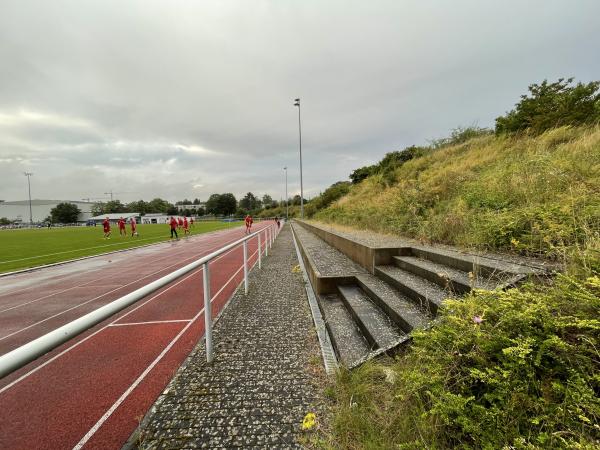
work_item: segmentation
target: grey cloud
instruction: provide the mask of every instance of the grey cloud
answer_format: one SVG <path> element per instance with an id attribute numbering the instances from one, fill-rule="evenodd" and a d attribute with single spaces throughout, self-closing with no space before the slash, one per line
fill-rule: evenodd
<path id="1" fill-rule="evenodd" d="M 33 186 L 49 197 L 85 197 L 124 185 L 134 198 L 160 196 L 175 199 L 231 190 L 237 195 L 250 191 L 279 198 L 283 190 L 283 166 L 289 166 L 290 192 L 298 192 L 297 113 L 291 99 L 302 97 L 305 191 L 313 196 L 355 168 L 379 160 L 386 152 L 446 135 L 451 128 L 472 123 L 490 127 L 494 118 L 510 108 L 531 82 L 572 75 L 585 81 L 598 78 L 600 66 L 596 36 L 600 4 L 591 0 L 573 2 L 554 0 L 487 2 L 473 0 L 405 2 L 313 1 L 194 2 L 182 1 L 62 1 L 4 0 L 0 5 L 0 114 L 16 115 L 22 110 L 76 122 L 65 125 L 48 120 L 8 127 L 0 122 L 0 198 L 23 199 L 22 170 L 36 171 Z"/>

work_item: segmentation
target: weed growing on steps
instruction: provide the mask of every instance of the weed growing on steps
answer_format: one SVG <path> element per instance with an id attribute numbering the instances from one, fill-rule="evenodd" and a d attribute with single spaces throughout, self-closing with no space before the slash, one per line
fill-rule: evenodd
<path id="1" fill-rule="evenodd" d="M 440 320 L 431 331 L 415 332 L 413 344 L 405 355 L 383 362 L 370 362 L 352 372 L 344 371 L 338 375 L 335 389 L 328 391 L 333 400 L 332 433 L 323 447 L 345 448 L 596 448 L 600 441 L 600 277 L 596 275 L 580 280 L 561 274 L 552 286 L 529 285 L 508 291 L 477 291 L 462 300 L 449 300 L 441 313 Z"/>

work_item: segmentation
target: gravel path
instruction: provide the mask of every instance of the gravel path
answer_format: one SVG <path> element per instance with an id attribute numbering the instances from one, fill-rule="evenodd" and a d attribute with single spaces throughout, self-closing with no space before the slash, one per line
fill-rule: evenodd
<path id="1" fill-rule="evenodd" d="M 215 359 L 212 365 L 206 365 L 204 343 L 198 345 L 144 420 L 136 438 L 136 446 L 141 449 L 220 448 L 301 448 L 297 441 L 304 416 L 309 412 L 315 411 L 321 403 L 318 393 L 323 383 L 324 371 L 302 278 L 297 268 L 298 263 L 289 226 L 287 224 L 277 239 L 268 257 L 263 259 L 263 270 L 256 269 L 250 274 L 250 293 L 246 296 L 239 289 L 214 328 Z"/>

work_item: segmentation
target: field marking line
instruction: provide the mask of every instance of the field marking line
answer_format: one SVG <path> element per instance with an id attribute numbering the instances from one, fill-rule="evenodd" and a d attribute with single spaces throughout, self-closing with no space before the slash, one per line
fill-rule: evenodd
<path id="1" fill-rule="evenodd" d="M 177 323 L 179 323 L 188 322 L 193 319 L 175 319 L 177 320 L 148 321 L 142 322 L 120 323 L 110 324 L 109 327 L 134 326 L 137 325 L 158 324 Z"/>
<path id="2" fill-rule="evenodd" d="M 92 333 L 56 355 L 22 375 L 4 387 L 0 388 L 0 394 L 1 394 L 12 387 L 30 376 L 44 367 L 70 351 L 107 328 L 112 324 L 116 323 L 157 298 L 196 274 L 201 272 L 203 269 L 202 267 L 187 275 L 173 284 L 167 287 L 131 310 L 125 313 L 110 323 Z M 221 255 L 213 260 L 215 261 L 235 250 L 236 249 L 232 249 L 222 255 Z M 224 289 L 222 288 L 216 295 L 217 295 Z M 241 270 L 240 268 L 236 273 L 236 274 Z"/>
<path id="3" fill-rule="evenodd" d="M 48 294 L 39 298 L 20 304 L 1 310 L 0 309 L 0 314 L 4 312 L 12 310 L 32 303 L 51 297 L 59 294 L 64 293 L 77 288 L 80 287 L 84 287 L 89 284 L 97 280 L 93 280 L 89 282 L 81 284 L 82 285 L 75 286 L 50 294 Z"/>
<path id="4" fill-rule="evenodd" d="M 89 247 L 82 248 L 64 251 L 29 257 L 5 261 L 0 261 L 0 264 L 7 264 L 15 262 L 25 261 L 26 260 L 37 259 L 49 256 L 53 256 L 63 254 L 89 250 L 100 248 L 108 247 L 112 247 L 117 245 L 121 245 L 128 242 L 120 242 L 121 243 L 108 244 L 99 246 Z M 140 242 L 150 240 L 154 238 L 146 238 L 144 239 L 139 239 L 134 242 Z M 162 242 L 168 242 L 166 241 L 159 241 Z M 129 242 L 133 241 L 128 241 Z"/>
<path id="5" fill-rule="evenodd" d="M 111 290 L 86 301 L 73 306 L 67 309 L 29 325 L 28 326 L 13 332 L 7 335 L 0 337 L 0 341 L 6 339 L 29 329 L 47 321 L 85 305 L 126 287 L 136 283 L 148 277 L 181 263 L 181 261 L 144 276 L 124 285 Z M 184 261 L 198 257 L 198 254 L 184 259 L 182 260 Z M 217 246 L 224 246 L 221 244 L 217 244 Z M 217 248 L 212 246 L 211 250 Z"/>
<path id="6" fill-rule="evenodd" d="M 73 450 L 80 450 L 98 430 L 121 404 L 122 404 L 133 391 L 145 378 L 148 374 L 162 359 L 166 354 L 189 328 L 204 312 L 204 307 L 200 312 L 194 316 L 190 322 L 177 334 L 155 359 L 125 391 L 113 404 L 96 423 L 81 439 L 73 448 Z M 240 267 L 229 279 L 217 293 L 210 300 L 211 304 L 228 284 L 240 273 L 244 266 L 243 263 Z M 258 250 L 248 257 L 253 257 L 258 251 Z M 251 266 L 254 267 L 256 263 Z"/>

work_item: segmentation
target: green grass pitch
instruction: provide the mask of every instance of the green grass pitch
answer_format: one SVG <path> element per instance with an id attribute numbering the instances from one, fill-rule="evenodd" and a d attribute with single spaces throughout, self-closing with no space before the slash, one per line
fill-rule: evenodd
<path id="1" fill-rule="evenodd" d="M 103 237 L 103 230 L 101 225 L 94 227 L 74 227 L 7 230 L 0 230 L 0 273 L 39 266 L 112 251 L 136 247 L 169 240 L 170 236 L 169 225 L 163 224 L 147 224 L 137 226 L 139 237 L 131 237 L 129 225 L 126 229 L 129 234 L 125 237 L 120 237 L 117 225 L 111 225 L 112 237 L 106 241 Z M 239 223 L 213 222 L 196 222 L 191 230 L 192 235 L 239 226 Z M 178 231 L 181 238 L 184 233 Z"/>

